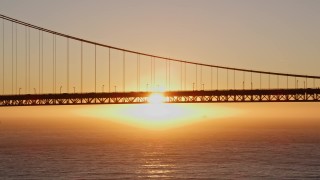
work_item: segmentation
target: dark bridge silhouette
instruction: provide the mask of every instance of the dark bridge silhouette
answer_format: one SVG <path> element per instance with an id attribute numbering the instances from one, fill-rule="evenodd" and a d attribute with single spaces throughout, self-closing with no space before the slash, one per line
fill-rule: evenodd
<path id="1" fill-rule="evenodd" d="M 316 76 L 252 70 L 206 64 L 183 60 L 169 58 L 130 50 L 115 47 L 57 32 L 43 28 L 2 15 L 0 15 L 2 22 L 2 40 L 1 85 L 0 106 L 70 105 L 85 104 L 130 104 L 149 103 L 151 94 L 162 94 L 165 103 L 211 103 L 234 102 L 320 102 L 320 76 Z M 97 47 L 106 57 L 98 59 Z M 83 54 L 91 51 L 91 62 Z M 77 47 L 79 52 L 70 52 Z M 76 63 L 71 60 L 78 59 Z"/>
<path id="2" fill-rule="evenodd" d="M 245 102 L 320 102 L 320 89 L 279 89 L 277 90 L 225 90 L 203 91 L 177 91 L 163 92 L 164 99 L 164 103 L 206 103 Z M 65 93 L 61 94 L 38 94 L 16 95 L 5 95 L 1 96 L 0 105 L 5 106 L 52 105 L 68 105 L 91 104 L 135 104 L 148 103 L 151 95 L 158 92 L 115 92 L 111 93 L 75 93 L 69 94 Z"/>

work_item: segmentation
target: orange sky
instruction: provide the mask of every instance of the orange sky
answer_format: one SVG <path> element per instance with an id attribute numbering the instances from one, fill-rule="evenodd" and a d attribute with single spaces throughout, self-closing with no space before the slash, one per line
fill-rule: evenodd
<path id="1" fill-rule="evenodd" d="M 137 1 L 133 2 L 107 1 L 48 1 L 32 0 L 27 2 L 2 0 L 0 10 L 2 14 L 57 31 L 110 45 L 153 54 L 210 64 L 260 70 L 313 75 L 319 75 L 320 40 L 319 1 L 278 1 L 274 0 L 265 2 L 249 0 L 245 1 L 182 1 Z M 320 127 L 315 122 L 320 119 L 319 103 L 263 103 L 245 104 L 203 104 L 178 106 L 177 111 L 187 112 L 187 108 L 195 110 L 192 118 L 184 118 L 185 113 L 175 115 L 177 119 L 183 119 L 176 124 L 167 122 L 162 125 L 166 128 L 177 128 L 182 126 L 199 127 L 203 128 L 215 126 L 217 122 L 231 122 L 220 126 L 229 127 L 233 124 L 241 126 L 256 127 L 291 126 L 300 127 L 304 125 L 312 127 Z M 148 122 L 141 122 L 136 119 L 149 119 L 135 114 L 136 118 L 131 119 L 125 114 L 131 107 L 140 109 L 140 105 L 130 105 L 130 108 L 123 105 L 105 105 L 101 106 L 56 106 L 34 107 L 12 107 L 0 108 L 0 115 L 1 127 L 12 123 L 16 120 L 26 126 L 33 124 L 27 119 L 32 119 L 41 125 L 43 119 L 47 120 L 56 125 L 67 124 L 74 127 L 79 118 L 87 127 L 89 120 L 94 119 L 98 124 L 111 119 L 110 124 L 117 123 L 149 129 Z M 99 77 L 104 77 L 103 60 L 107 54 L 99 48 L 98 60 L 101 66 Z M 79 90 L 78 76 L 75 72 L 71 86 Z M 79 54 L 75 54 L 71 60 L 77 73 Z M 85 59 L 92 59 L 92 47 L 88 47 Z M 103 78 L 98 78 L 99 90 L 105 83 Z M 112 87 L 117 84 L 120 89 L 121 85 L 114 77 Z M 130 81 L 128 87 L 135 88 L 135 81 Z M 51 81 L 47 81 L 46 89 L 51 90 Z M 75 52 L 79 45 L 75 43 L 71 51 Z M 61 49 L 65 46 L 64 41 L 60 39 Z M 62 73 L 66 70 L 63 66 L 59 66 Z M 205 79 L 206 87 L 209 87 L 208 78 Z M 62 59 L 66 56 L 61 53 L 58 57 Z M 144 78 L 143 83 L 143 88 L 148 80 Z M 115 54 L 114 58 L 121 57 L 121 54 Z M 87 66 L 89 75 L 92 68 Z M 187 86 L 192 87 L 192 79 Z M 66 90 L 65 81 L 61 85 Z M 47 60 L 50 52 L 48 47 L 47 54 Z M 91 82 L 91 75 L 86 82 Z M 9 32 L 11 26 L 6 26 Z M 25 60 L 20 56 L 19 61 Z M 173 82 L 176 87 L 180 85 Z M 35 81 L 32 86 L 37 86 Z M 113 71 L 119 71 L 116 67 Z M 7 82 L 12 78 L 6 78 Z M 24 68 L 19 66 L 19 70 Z"/>

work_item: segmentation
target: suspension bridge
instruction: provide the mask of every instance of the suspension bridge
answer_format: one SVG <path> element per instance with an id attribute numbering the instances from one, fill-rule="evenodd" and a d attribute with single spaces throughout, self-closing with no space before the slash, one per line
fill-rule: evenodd
<path id="1" fill-rule="evenodd" d="M 214 65 L 164 57 L 111 46 L 61 33 L 30 24 L 4 15 L 0 15 L 2 21 L 1 46 L 1 67 L 0 106 L 21 106 L 54 105 L 101 104 L 129 104 L 148 103 L 152 94 L 162 94 L 164 103 L 209 103 L 240 102 L 320 102 L 320 76 L 316 76 L 262 71 Z"/>

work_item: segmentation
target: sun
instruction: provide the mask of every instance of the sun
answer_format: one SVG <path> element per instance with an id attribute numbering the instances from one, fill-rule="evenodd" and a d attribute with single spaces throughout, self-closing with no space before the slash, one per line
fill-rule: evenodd
<path id="1" fill-rule="evenodd" d="M 158 93 L 155 93 L 151 94 L 148 98 L 148 102 L 152 104 L 158 104 L 163 103 L 167 100 L 166 99 L 163 95 L 164 94 Z"/>

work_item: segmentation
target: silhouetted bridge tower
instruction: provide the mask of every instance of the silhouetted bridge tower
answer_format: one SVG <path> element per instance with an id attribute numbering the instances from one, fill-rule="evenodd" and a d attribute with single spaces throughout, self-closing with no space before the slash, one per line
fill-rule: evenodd
<path id="1" fill-rule="evenodd" d="M 320 102 L 320 76 L 315 76 L 270 72 L 220 66 L 169 58 L 115 47 L 87 40 L 46 29 L 2 15 L 0 15 L 2 21 L 0 45 L 1 49 L 0 76 L 0 106 L 56 105 L 93 104 L 123 104 L 148 103 L 150 95 L 157 93 L 164 95 L 164 101 L 168 103 L 198 103 L 221 102 Z"/>

